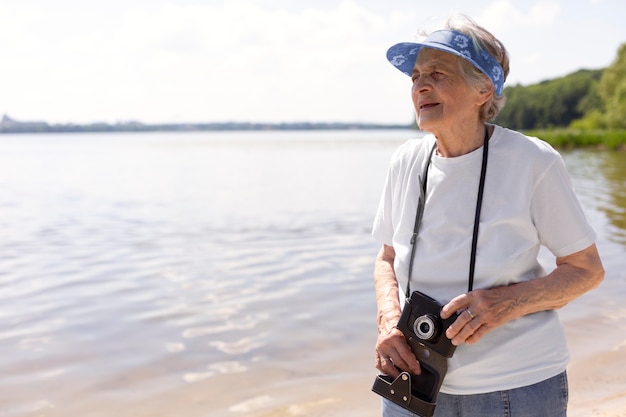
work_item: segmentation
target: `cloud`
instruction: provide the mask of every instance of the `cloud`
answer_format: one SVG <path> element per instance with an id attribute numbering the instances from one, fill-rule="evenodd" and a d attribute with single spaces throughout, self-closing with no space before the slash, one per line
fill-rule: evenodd
<path id="1" fill-rule="evenodd" d="M 350 0 L 326 7 L 307 5 L 289 9 L 273 7 L 267 3 L 241 0 L 218 3 L 173 3 L 134 7 L 115 3 L 104 18 L 99 14 L 103 11 L 87 7 L 70 9 L 52 8 L 3 10 L 7 16 L 4 30 L 0 24 L 0 42 L 21 38 L 21 46 L 33 46 L 22 51 L 14 44 L 5 56 L 10 65 L 0 69 L 0 78 L 11 79 L 13 83 L 4 92 L 14 114 L 41 114 L 45 120 L 84 122 L 97 120 L 110 121 L 133 119 L 149 122 L 164 121 L 245 120 L 335 120 L 342 111 L 347 119 L 359 119 L 358 109 L 349 114 L 363 79 L 374 58 L 383 65 L 384 50 L 389 44 L 385 39 L 413 18 L 409 13 L 389 12 L 382 16 Z"/>
<path id="2" fill-rule="evenodd" d="M 197 120 L 215 119 L 224 120 L 247 118 L 279 121 L 286 119 L 310 120 L 313 113 L 329 113 L 312 117 L 333 120 L 332 107 L 354 101 L 349 91 L 359 79 L 358 69 L 374 56 L 383 56 L 383 46 L 372 41 L 389 29 L 389 22 L 377 14 L 362 8 L 353 1 L 344 1 L 334 8 L 318 9 L 307 7 L 297 10 L 275 9 L 252 2 L 228 2 L 220 7 L 171 5 L 151 13 L 140 10 L 131 11 L 126 14 L 118 43 L 122 45 L 124 39 L 129 39 L 131 48 L 123 62 L 134 61 L 139 68 L 148 64 L 155 72 L 154 77 L 162 77 L 169 71 L 186 75 L 177 79 L 175 90 L 192 92 L 185 99 L 195 100 L 197 113 L 185 117 Z M 332 84 L 343 86 L 344 90 L 333 88 Z"/>
<path id="3" fill-rule="evenodd" d="M 299 120 L 397 122 L 411 119 L 413 111 L 406 77 L 391 68 L 384 58 L 386 49 L 395 42 L 412 40 L 417 28 L 428 28 L 446 19 L 448 9 L 469 8 L 473 17 L 506 44 L 513 64 L 509 82 L 532 82 L 585 65 L 597 67 L 614 56 L 614 47 L 592 45 L 588 33 L 604 33 L 605 39 L 622 39 L 624 31 L 613 5 L 605 1 L 585 0 L 584 5 L 594 3 L 600 17 L 585 20 L 585 30 L 579 30 L 581 6 L 553 0 L 518 2 L 511 0 L 485 0 L 469 3 L 458 0 L 445 4 L 420 4 L 407 0 L 384 3 L 367 0 L 296 2 L 285 0 L 184 0 L 81 2 L 31 0 L 27 2 L 0 2 L 0 49 L 4 57 L 0 70 L 0 110 L 18 119 L 69 122 L 136 120 L 147 122 L 190 122 L 234 120 L 271 121 L 295 121 Z M 568 32 L 574 41 L 564 44 L 558 34 Z M 585 56 L 575 52 L 586 44 Z"/>
<path id="4" fill-rule="evenodd" d="M 490 5 L 477 17 L 477 21 L 494 31 L 514 31 L 522 29 L 545 27 L 554 23 L 561 12 L 561 8 L 560 4 L 554 1 L 546 0 L 541 0 L 537 1 L 527 9 L 520 9 L 519 3 L 515 4 L 510 0 L 499 0 Z"/>

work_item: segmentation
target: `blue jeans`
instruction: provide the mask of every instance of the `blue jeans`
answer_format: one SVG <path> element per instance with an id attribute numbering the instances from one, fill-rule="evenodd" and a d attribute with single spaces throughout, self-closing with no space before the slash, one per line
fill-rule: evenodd
<path id="1" fill-rule="evenodd" d="M 533 385 L 509 390 L 473 395 L 453 395 L 441 393 L 438 396 L 434 417 L 566 417 L 567 413 L 568 391 L 567 373 L 563 373 L 551 378 Z M 383 399 L 382 417 L 417 417 L 416 415 L 388 400 Z"/>

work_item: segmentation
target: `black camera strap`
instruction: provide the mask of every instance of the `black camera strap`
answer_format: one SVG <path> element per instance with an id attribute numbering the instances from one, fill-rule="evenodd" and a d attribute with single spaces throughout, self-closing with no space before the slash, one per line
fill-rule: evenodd
<path id="1" fill-rule="evenodd" d="M 489 138 L 488 129 L 485 127 L 485 133 L 483 150 L 481 171 L 474 222 L 473 235 L 471 249 L 470 264 L 468 282 L 468 292 L 472 291 L 474 279 L 477 243 L 484 188 L 488 156 L 488 148 Z M 417 239 L 425 205 L 425 199 L 427 188 L 428 171 L 432 160 L 432 156 L 436 148 L 436 141 L 430 152 L 427 163 L 424 168 L 422 176 L 418 177 L 421 184 L 413 233 L 410 241 L 411 245 L 411 253 L 409 263 L 408 279 L 406 291 L 407 300 L 411 295 L 410 286 Z"/>

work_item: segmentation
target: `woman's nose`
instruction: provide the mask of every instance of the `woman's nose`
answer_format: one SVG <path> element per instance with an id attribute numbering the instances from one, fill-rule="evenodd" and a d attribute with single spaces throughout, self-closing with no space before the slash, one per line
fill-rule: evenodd
<path id="1" fill-rule="evenodd" d="M 423 76 L 419 76 L 413 79 L 413 91 L 417 93 L 418 92 L 428 91 L 428 90 L 431 86 L 430 80 L 426 79 L 429 77 Z"/>

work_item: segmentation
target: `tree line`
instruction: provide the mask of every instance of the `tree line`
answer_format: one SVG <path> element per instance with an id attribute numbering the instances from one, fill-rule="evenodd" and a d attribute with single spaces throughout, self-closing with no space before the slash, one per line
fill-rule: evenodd
<path id="1" fill-rule="evenodd" d="M 506 87 L 504 93 L 507 98 L 506 104 L 495 121 L 499 125 L 519 130 L 546 129 L 561 127 L 570 127 L 583 130 L 606 129 L 626 129 L 626 42 L 618 50 L 617 58 L 609 67 L 597 70 L 580 70 L 566 76 L 527 86 L 518 85 Z"/>

